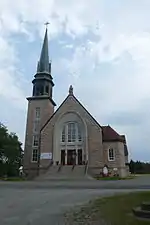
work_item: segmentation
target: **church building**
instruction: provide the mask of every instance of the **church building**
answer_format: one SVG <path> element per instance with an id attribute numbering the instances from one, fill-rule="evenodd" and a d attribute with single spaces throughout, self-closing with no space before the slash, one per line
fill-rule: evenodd
<path id="1" fill-rule="evenodd" d="M 63 170 L 66 171 L 65 177 L 68 173 L 73 175 L 78 170 L 91 176 L 95 176 L 103 173 L 106 169 L 112 177 L 114 174 L 123 177 L 128 176 L 128 150 L 125 135 L 121 135 L 114 130 L 111 126 L 101 126 L 79 101 L 75 96 L 72 85 L 70 85 L 67 97 L 64 100 L 60 106 L 55 110 L 56 103 L 53 98 L 53 90 L 54 84 L 51 69 L 51 64 L 49 60 L 48 39 L 47 28 L 46 30 L 43 44 L 39 63 L 38 61 L 37 71 L 32 82 L 33 84 L 33 89 L 32 96 L 27 98 L 28 102 L 28 107 L 26 129 L 25 141 L 24 158 L 23 163 L 24 171 L 29 177 L 44 176 L 49 173 L 49 176 L 54 176 L 60 174 L 60 178 Z"/>

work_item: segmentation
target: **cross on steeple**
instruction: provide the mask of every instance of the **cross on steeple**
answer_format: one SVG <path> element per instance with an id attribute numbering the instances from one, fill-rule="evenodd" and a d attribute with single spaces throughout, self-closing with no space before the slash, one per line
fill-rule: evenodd
<path id="1" fill-rule="evenodd" d="M 73 87 L 74 86 L 70 85 L 69 90 L 69 95 L 73 95 Z"/>
<path id="2" fill-rule="evenodd" d="M 49 24 L 51 23 L 47 22 L 44 24 L 46 27 L 47 30 Z"/>

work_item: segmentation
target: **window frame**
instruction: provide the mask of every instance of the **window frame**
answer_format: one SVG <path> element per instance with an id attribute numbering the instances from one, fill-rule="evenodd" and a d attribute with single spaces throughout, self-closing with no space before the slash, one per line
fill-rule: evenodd
<path id="1" fill-rule="evenodd" d="M 34 121 L 33 128 L 33 132 L 34 134 L 39 133 L 40 127 L 40 121 L 41 120 L 37 119 L 35 120 Z"/>
<path id="2" fill-rule="evenodd" d="M 66 142 L 66 125 L 64 125 L 61 132 L 61 142 L 64 143 Z"/>
<path id="3" fill-rule="evenodd" d="M 32 155 L 31 162 L 33 163 L 37 163 L 38 161 L 38 148 L 32 148 Z M 33 160 L 35 156 L 36 160 Z M 36 152 L 37 153 L 34 152 L 35 150 Z"/>
<path id="4" fill-rule="evenodd" d="M 39 135 L 38 134 L 34 134 L 33 136 L 33 140 L 32 144 L 33 148 L 38 148 L 39 146 Z M 37 142 L 37 145 L 35 145 L 35 142 Z M 38 140 L 35 140 L 35 136 L 37 139 Z"/>
<path id="5" fill-rule="evenodd" d="M 40 120 L 40 115 L 41 111 L 40 113 L 40 107 L 36 107 L 35 110 L 35 118 L 36 120 Z"/>
<path id="6" fill-rule="evenodd" d="M 82 133 L 81 128 L 79 124 L 77 124 L 77 140 L 78 142 L 82 142 Z"/>
<path id="7" fill-rule="evenodd" d="M 110 148 L 108 149 L 108 161 L 112 162 L 111 161 L 115 161 L 115 151 L 114 148 Z M 111 153 L 110 153 L 110 151 L 114 151 L 112 152 L 112 156 L 110 156 Z M 113 156 L 113 157 L 112 157 Z"/>
<path id="8" fill-rule="evenodd" d="M 67 124 L 67 143 L 75 143 L 76 141 L 77 134 L 77 130 L 76 123 L 75 122 L 71 122 Z"/>
<path id="9" fill-rule="evenodd" d="M 76 122 L 72 121 L 70 122 L 64 123 L 62 127 L 61 132 L 60 140 L 61 144 L 66 144 L 66 143 L 68 144 L 81 143 L 83 138 L 82 135 L 82 131 L 80 126 L 81 125 Z M 70 127 L 73 126 L 75 127 Z M 71 125 L 72 124 L 74 125 Z"/>

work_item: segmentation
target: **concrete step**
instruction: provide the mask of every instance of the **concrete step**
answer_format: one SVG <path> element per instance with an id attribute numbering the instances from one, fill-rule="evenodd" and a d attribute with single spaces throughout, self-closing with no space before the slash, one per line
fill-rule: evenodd
<path id="1" fill-rule="evenodd" d="M 63 166 L 59 172 L 60 175 L 64 175 L 79 176 L 83 176 L 84 174 L 85 167 L 83 166 L 75 166 L 74 168 L 71 166 Z"/>
<path id="2" fill-rule="evenodd" d="M 51 166 L 46 172 L 46 173 L 42 175 L 50 175 L 58 172 L 59 168 L 59 166 Z"/>
<path id="3" fill-rule="evenodd" d="M 149 211 L 150 213 L 150 202 L 143 202 L 141 205 L 141 209 L 147 211 Z"/>
<path id="4" fill-rule="evenodd" d="M 141 207 L 137 207 L 133 209 L 133 212 L 136 217 L 143 219 L 150 219 L 150 211 L 144 210 L 143 211 Z"/>
<path id="5" fill-rule="evenodd" d="M 38 180 L 47 180 L 56 179 L 54 180 L 58 179 L 60 180 L 61 179 L 81 179 L 85 177 L 85 167 L 84 165 L 80 166 L 78 165 L 73 168 L 73 166 L 69 166 L 68 165 L 60 167 L 58 166 L 51 166 L 46 173 L 41 175 L 37 178 L 35 179 Z"/>

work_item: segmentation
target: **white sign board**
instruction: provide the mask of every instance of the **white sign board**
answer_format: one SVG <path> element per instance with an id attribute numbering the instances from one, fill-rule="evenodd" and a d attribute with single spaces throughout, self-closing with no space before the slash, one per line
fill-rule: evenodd
<path id="1" fill-rule="evenodd" d="M 52 153 L 41 153 L 40 158 L 41 159 L 52 159 Z"/>

